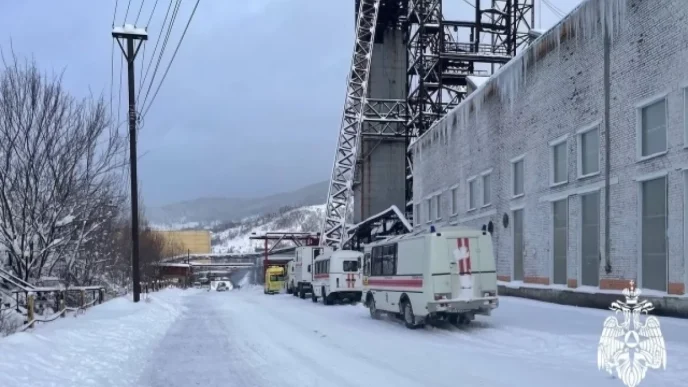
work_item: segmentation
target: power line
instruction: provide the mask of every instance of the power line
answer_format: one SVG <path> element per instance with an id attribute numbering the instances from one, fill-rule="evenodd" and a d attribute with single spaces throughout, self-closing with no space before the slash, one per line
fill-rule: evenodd
<path id="1" fill-rule="evenodd" d="M 147 28 L 149 27 L 153 16 L 158 3 L 158 0 L 156 0 L 154 4 L 153 8 L 147 22 L 146 27 Z"/>
<path id="2" fill-rule="evenodd" d="M 145 0 L 142 0 L 141 3 L 139 10 L 136 17 L 134 25 L 138 25 L 138 21 L 141 14 L 141 12 L 145 3 Z"/>
<path id="3" fill-rule="evenodd" d="M 122 83 L 123 67 L 123 63 L 124 59 L 122 58 L 121 57 L 120 66 L 119 86 L 118 99 L 117 118 L 117 122 L 121 121 L 120 120 L 121 106 L 121 97 Z"/>
<path id="4" fill-rule="evenodd" d="M 179 49 L 182 43 L 193 18 L 195 14 L 197 8 L 201 0 L 197 0 L 187 23 L 184 30 L 171 59 L 155 92 L 147 108 L 143 112 L 144 117 L 152 105 L 169 71 Z"/>
<path id="5" fill-rule="evenodd" d="M 118 6 L 118 0 L 115 0 L 115 6 L 113 14 L 112 26 L 114 29 L 114 25 L 116 18 L 116 14 Z"/>
<path id="6" fill-rule="evenodd" d="M 153 53 L 152 54 L 144 76 L 143 83 L 147 79 L 150 68 L 154 59 L 154 57 L 157 51 L 158 46 L 161 40 L 157 38 Z M 170 0 L 163 22 L 162 27 L 161 25 L 159 36 L 162 36 L 162 32 L 164 29 L 174 0 Z M 136 99 L 139 100 L 141 91 L 143 89 L 139 89 Z"/>
<path id="7" fill-rule="evenodd" d="M 112 40 L 111 51 L 111 73 L 110 94 L 110 117 L 114 116 L 113 115 L 113 106 L 114 92 L 113 88 L 114 84 L 114 40 Z"/>
<path id="8" fill-rule="evenodd" d="M 155 66 L 152 77 L 146 92 L 142 106 L 144 106 L 147 101 L 158 71 L 165 50 L 171 34 L 172 29 L 178 13 L 181 2 L 181 0 L 177 0 L 173 12 L 161 49 L 159 53 L 158 59 Z"/>
<path id="9" fill-rule="evenodd" d="M 129 8 L 130 10 L 131 0 L 129 0 L 128 3 L 124 19 L 124 23 L 126 23 L 126 20 L 128 16 Z"/>
<path id="10" fill-rule="evenodd" d="M 563 17 L 564 15 L 565 14 L 558 9 L 552 4 L 547 0 L 542 0 L 542 3 L 546 5 L 555 15 L 559 17 Z"/>

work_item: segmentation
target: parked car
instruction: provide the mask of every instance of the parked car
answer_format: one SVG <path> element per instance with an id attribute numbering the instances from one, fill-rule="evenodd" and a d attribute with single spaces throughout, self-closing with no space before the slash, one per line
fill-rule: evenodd
<path id="1" fill-rule="evenodd" d="M 216 290 L 219 291 L 225 291 L 229 290 L 229 288 L 225 282 L 219 282 L 217 285 Z"/>

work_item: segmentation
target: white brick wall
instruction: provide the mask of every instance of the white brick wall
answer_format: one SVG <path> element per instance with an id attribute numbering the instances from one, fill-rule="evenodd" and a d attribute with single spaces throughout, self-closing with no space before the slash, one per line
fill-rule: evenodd
<path id="1" fill-rule="evenodd" d="M 604 139 L 603 40 L 600 34 L 590 40 L 570 39 L 543 57 L 527 71 L 527 80 L 512 108 L 500 101 L 497 93 L 489 97 L 466 128 L 449 118 L 449 138 L 442 138 L 438 129 L 424 136 L 433 138 L 432 144 L 417 148 L 414 157 L 414 202 L 418 203 L 429 195 L 442 191 L 442 220 L 444 224 L 452 222 L 479 227 L 491 220 L 495 224 L 494 240 L 497 254 L 499 275 L 512 277 L 513 227 L 502 227 L 502 217 L 506 212 L 512 221 L 512 208 L 524 207 L 525 256 L 524 260 L 525 276 L 551 278 L 552 246 L 552 199 L 569 197 L 568 279 L 580 280 L 580 191 L 604 185 L 605 145 Z M 611 54 L 611 175 L 611 274 L 604 271 L 604 258 L 600 267 L 600 279 L 637 279 L 639 263 L 639 176 L 657 172 L 667 172 L 669 180 L 669 283 L 683 283 L 687 280 L 684 268 L 684 213 L 683 209 L 684 187 L 681 168 L 688 165 L 688 144 L 684 140 L 684 113 L 682 87 L 688 86 L 688 0 L 628 0 L 621 33 L 614 38 Z M 668 99 L 668 153 L 640 163 L 636 157 L 636 106 L 640 101 L 665 93 Z M 577 179 L 577 129 L 600 122 L 600 175 Z M 569 183 L 550 188 L 551 149 L 548 142 L 568 134 Z M 468 178 L 492 168 L 492 205 L 468 212 Z M 525 153 L 525 196 L 511 199 L 511 159 Z M 449 218 L 451 201 L 449 187 L 459 183 L 460 196 L 458 217 Z M 600 251 L 604 253 L 604 189 L 600 193 Z M 482 203 L 481 187 L 478 202 Z"/>

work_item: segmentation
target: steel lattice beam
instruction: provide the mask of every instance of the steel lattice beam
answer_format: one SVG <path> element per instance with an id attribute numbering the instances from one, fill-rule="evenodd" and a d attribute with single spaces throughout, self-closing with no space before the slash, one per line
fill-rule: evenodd
<path id="1" fill-rule="evenodd" d="M 368 83 L 376 28 L 380 5 L 380 0 L 361 0 L 358 9 L 356 28 L 356 35 L 351 66 L 347 84 L 347 89 L 344 109 L 327 200 L 325 217 L 321 233 L 321 245 L 337 248 L 342 245 L 346 237 L 346 223 L 350 205 L 353 195 L 352 188 L 362 125 L 364 118 L 364 108 L 366 104 Z"/>

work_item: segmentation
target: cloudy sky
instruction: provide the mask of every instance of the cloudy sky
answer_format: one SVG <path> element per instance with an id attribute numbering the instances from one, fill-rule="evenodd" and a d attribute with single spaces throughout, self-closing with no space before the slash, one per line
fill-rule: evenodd
<path id="1" fill-rule="evenodd" d="M 293 189 L 329 178 L 344 97 L 346 77 L 353 43 L 354 0 L 201 0 L 188 32 L 156 99 L 145 117 L 139 143 L 141 188 L 147 205 L 159 205 L 176 201 L 211 196 L 260 196 Z M 156 0 L 0 0 L 0 48 L 7 50 L 11 42 L 17 55 L 34 57 L 40 67 L 48 71 L 64 72 L 65 85 L 75 95 L 84 96 L 91 92 L 118 99 L 121 52 L 114 50 L 114 89 L 111 94 L 112 39 L 110 34 L 116 2 L 115 25 L 124 24 L 127 5 L 131 4 L 125 21 L 132 23 L 139 17 L 139 25 L 146 25 Z M 171 57 L 194 5 L 195 0 L 183 0 L 150 95 L 150 99 Z M 536 0 L 536 7 L 545 1 L 536 13 L 536 22 L 543 28 L 549 28 L 560 19 L 560 12 L 570 12 L 581 0 Z M 171 0 L 159 0 L 148 29 L 150 36 L 145 53 L 139 55 L 136 65 L 145 69 L 153 57 L 152 52 L 161 35 L 163 18 Z M 445 18 L 469 20 L 473 17 L 472 0 L 444 0 Z M 127 103 L 125 70 L 122 93 L 121 120 Z M 152 75 L 157 59 L 157 53 L 148 77 Z M 146 95 L 148 80 L 140 97 Z"/>

